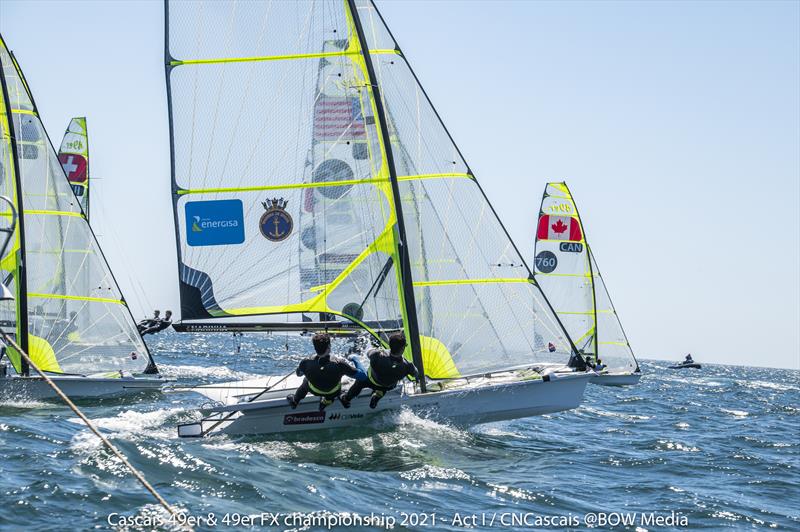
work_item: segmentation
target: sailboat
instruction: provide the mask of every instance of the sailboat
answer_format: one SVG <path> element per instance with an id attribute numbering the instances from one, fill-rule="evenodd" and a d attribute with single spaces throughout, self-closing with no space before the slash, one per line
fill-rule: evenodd
<path id="1" fill-rule="evenodd" d="M 565 182 L 554 182 L 546 184 L 537 221 L 534 265 L 535 277 L 582 355 L 594 367 L 600 362 L 603 366 L 592 379 L 592 383 L 611 386 L 633 385 L 638 383 L 641 377 L 641 371 L 613 304 L 587 239 L 584 225 L 571 192 Z"/>
<path id="2" fill-rule="evenodd" d="M 38 368 L 48 373 L 67 395 L 74 397 L 98 397 L 158 389 L 165 382 L 137 331 L 131 314 L 76 197 L 71 189 L 44 128 L 29 88 L 16 60 L 0 35 L 0 55 L 2 94 L 0 101 L 0 194 L 12 199 L 19 215 L 9 249 L 0 258 L 1 281 L 15 297 L 0 302 L 0 326 L 13 337 Z M 31 375 L 31 368 L 14 348 L 5 345 L 2 350 L 0 378 L 0 398 L 52 399 L 56 395 L 41 377 Z M 0 205 L 2 216 L 13 216 L 7 207 Z"/>
<path id="3" fill-rule="evenodd" d="M 80 203 L 83 212 L 87 220 L 89 220 L 89 193 L 90 189 L 89 172 L 89 152 L 87 122 L 85 116 L 72 118 L 64 135 L 58 151 L 58 159 L 73 191 Z"/>
<path id="4" fill-rule="evenodd" d="M 284 398 L 302 382 L 293 374 L 194 388 L 215 402 L 199 421 L 179 426 L 179 436 L 195 437 L 213 433 L 269 434 L 363 425 L 370 415 L 408 409 L 447 421 L 466 425 L 552 413 L 579 406 L 590 374 L 545 369 L 545 362 L 565 362 L 576 350 L 432 105 L 373 3 L 361 0 L 274 3 L 165 2 L 166 70 L 172 161 L 172 182 L 182 319 L 176 331 L 327 331 L 343 334 L 367 333 L 372 341 L 385 347 L 388 333 L 402 330 L 410 341 L 405 355 L 425 378 L 396 387 L 371 411 L 368 397 L 356 397 L 348 410 L 337 402 L 321 413 L 311 396 L 293 410 Z"/>

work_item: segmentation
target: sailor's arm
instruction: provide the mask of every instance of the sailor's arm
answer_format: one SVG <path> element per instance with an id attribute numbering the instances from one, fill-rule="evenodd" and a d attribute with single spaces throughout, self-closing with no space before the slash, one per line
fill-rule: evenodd
<path id="1" fill-rule="evenodd" d="M 364 381 L 368 380 L 367 374 L 361 363 L 356 355 L 351 355 L 348 358 L 349 361 L 344 361 L 341 363 L 345 366 L 344 373 L 358 381 Z"/>
<path id="2" fill-rule="evenodd" d="M 305 365 L 306 361 L 304 358 L 299 364 L 296 370 L 296 374 L 299 378 L 299 376 L 303 376 L 305 371 Z"/>
<path id="3" fill-rule="evenodd" d="M 413 380 L 418 380 L 419 378 L 419 373 L 416 367 L 413 363 L 406 361 L 406 363 L 407 377 Z"/>

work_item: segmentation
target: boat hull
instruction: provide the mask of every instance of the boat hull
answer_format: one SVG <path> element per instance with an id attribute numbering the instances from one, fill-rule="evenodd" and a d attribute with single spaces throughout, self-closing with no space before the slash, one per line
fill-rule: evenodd
<path id="1" fill-rule="evenodd" d="M 608 373 L 596 374 L 591 378 L 590 383 L 603 386 L 628 386 L 638 384 L 642 375 L 640 372 L 621 372 L 617 373 L 609 372 Z"/>
<path id="2" fill-rule="evenodd" d="M 74 399 L 116 397 L 151 391 L 157 391 L 171 380 L 159 376 L 147 377 L 125 377 L 115 378 L 72 376 L 49 376 L 67 396 Z M 34 400 L 57 399 L 57 395 L 49 385 L 40 377 L 7 376 L 0 378 L 0 400 Z"/>
<path id="3" fill-rule="evenodd" d="M 690 364 L 682 364 L 674 365 L 667 367 L 670 369 L 701 369 L 701 364 L 697 363 L 694 363 Z"/>
<path id="4" fill-rule="evenodd" d="M 549 376 L 544 379 L 524 380 L 494 384 L 482 384 L 471 388 L 439 391 L 422 394 L 403 394 L 398 388 L 386 394 L 375 409 L 369 409 L 369 393 L 363 393 L 353 400 L 349 409 L 345 409 L 338 401 L 321 413 L 318 409 L 318 399 L 313 397 L 305 399 L 295 410 L 282 398 L 273 398 L 211 409 L 212 417 L 198 423 L 179 426 L 179 435 L 186 437 L 202 436 L 220 419 L 228 414 L 234 416 L 211 431 L 240 435 L 293 433 L 359 426 L 380 414 L 390 414 L 409 409 L 421 416 L 454 424 L 466 426 L 553 413 L 578 407 L 591 375 L 584 373 L 553 376 Z M 385 416 L 391 424 L 392 416 Z"/>

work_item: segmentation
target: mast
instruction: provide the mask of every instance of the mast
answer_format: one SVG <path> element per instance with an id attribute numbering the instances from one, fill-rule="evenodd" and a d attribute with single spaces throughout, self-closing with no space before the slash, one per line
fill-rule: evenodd
<path id="1" fill-rule="evenodd" d="M 7 123 L 9 130 L 10 142 L 13 161 L 15 185 L 15 194 L 18 214 L 19 260 L 17 264 L 17 275 L 15 280 L 17 289 L 16 299 L 17 303 L 17 341 L 23 351 L 28 352 L 28 316 L 27 283 L 25 268 L 25 257 L 24 214 L 22 196 L 21 179 L 19 169 L 18 149 L 12 113 L 5 74 L 0 71 L 0 83 L 2 90 Z M 29 366 L 25 357 L 20 357 L 21 374 L 25 376 L 29 375 Z M 0 42 L 5 48 L 5 42 L 0 36 Z M 9 51 L 9 56 L 13 58 Z M 1 70 L 4 65 L 0 65 Z"/>
<path id="2" fill-rule="evenodd" d="M 86 117 L 83 117 L 84 133 L 86 145 L 86 185 L 85 189 L 86 199 L 86 210 L 85 215 L 88 223 L 89 223 L 90 193 L 91 186 L 90 185 L 90 168 L 89 145 L 88 127 L 87 124 Z"/>
<path id="3" fill-rule="evenodd" d="M 353 20 L 367 72 L 368 80 L 371 90 L 381 131 L 381 137 L 386 157 L 397 221 L 398 243 L 398 253 L 400 264 L 400 274 L 403 292 L 403 297 L 413 361 L 420 375 L 419 383 L 421 392 L 426 393 L 425 375 L 422 357 L 411 269 L 408 251 L 401 199 L 391 146 L 391 142 L 384 107 L 369 51 L 369 47 L 361 23 L 354 0 L 347 0 L 347 5 Z"/>

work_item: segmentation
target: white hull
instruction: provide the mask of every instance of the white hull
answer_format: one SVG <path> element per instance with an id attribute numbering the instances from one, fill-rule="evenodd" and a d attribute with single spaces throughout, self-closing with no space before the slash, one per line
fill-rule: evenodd
<path id="1" fill-rule="evenodd" d="M 142 376 L 113 378 L 78 376 L 62 376 L 54 375 L 50 377 L 67 396 L 74 399 L 85 398 L 97 398 L 128 395 L 148 391 L 158 391 L 163 385 L 173 380 L 157 376 L 148 377 Z M 12 375 L 0 378 L 0 400 L 31 400 L 54 399 L 58 397 L 51 387 L 41 377 L 35 376 L 25 377 Z"/>
<path id="2" fill-rule="evenodd" d="M 590 383 L 605 386 L 626 386 L 638 384 L 641 378 L 641 372 L 638 373 L 634 372 L 608 372 L 606 373 L 596 374 L 591 378 Z"/>
<path id="3" fill-rule="evenodd" d="M 591 375 L 587 373 L 554 375 L 527 380 L 518 376 L 485 377 L 450 389 L 446 386 L 442 391 L 430 391 L 424 394 L 408 393 L 412 389 L 410 383 L 403 389 L 399 387 L 385 395 L 376 409 L 370 409 L 368 389 L 351 402 L 351 408 L 345 409 L 338 401 L 321 413 L 318 409 L 319 399 L 310 395 L 295 409 L 291 409 L 284 397 L 298 384 L 296 379 L 287 380 L 287 385 L 251 402 L 232 404 L 210 409 L 210 416 L 201 422 L 179 426 L 179 435 L 187 437 L 203 436 L 218 420 L 228 415 L 233 416 L 210 431 L 231 434 L 272 434 L 322 430 L 364 425 L 368 419 L 378 414 L 395 413 L 406 407 L 423 416 L 460 425 L 471 425 L 547 414 L 575 408 L 580 404 L 587 384 Z M 201 392 L 210 396 L 216 394 Z"/>

